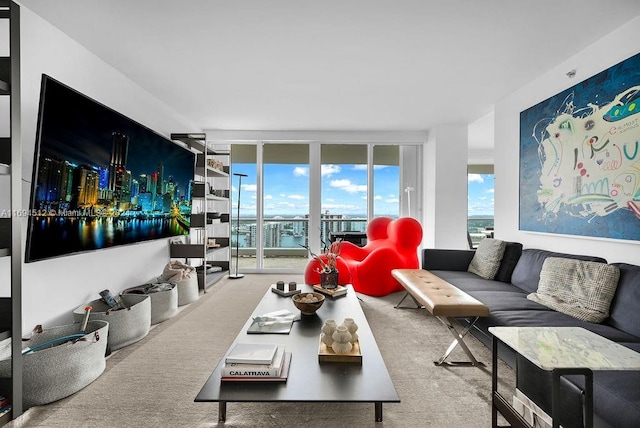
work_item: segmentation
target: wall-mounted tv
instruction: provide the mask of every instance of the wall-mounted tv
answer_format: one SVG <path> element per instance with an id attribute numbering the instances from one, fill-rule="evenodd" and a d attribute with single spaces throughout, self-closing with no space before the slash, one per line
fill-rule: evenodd
<path id="1" fill-rule="evenodd" d="M 42 80 L 30 205 L 25 261 L 30 262 L 77 253 L 186 234 L 189 229 L 191 210 L 191 188 L 194 174 L 195 154 L 159 134 L 44 74 Z"/>

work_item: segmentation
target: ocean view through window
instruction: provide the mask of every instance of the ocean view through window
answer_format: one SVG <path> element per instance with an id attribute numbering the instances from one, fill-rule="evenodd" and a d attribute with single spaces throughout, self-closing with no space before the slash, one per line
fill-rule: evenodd
<path id="1" fill-rule="evenodd" d="M 493 237 L 494 223 L 494 174 L 484 174 L 468 173 L 468 212 L 467 229 L 473 245 L 476 246 L 483 239 L 487 237 Z"/>
<path id="2" fill-rule="evenodd" d="M 368 152 L 374 153 L 374 146 L 321 144 L 320 155 L 314 160 L 308 144 L 296 143 L 291 144 L 267 143 L 262 145 L 244 144 L 232 145 L 232 172 L 247 174 L 242 183 L 242 192 L 237 239 L 240 265 L 249 270 L 282 269 L 303 270 L 309 261 L 305 246 L 309 245 L 309 237 L 318 238 L 328 243 L 332 232 L 364 232 L 375 201 L 375 216 L 386 215 L 397 218 L 399 214 L 399 184 L 398 145 L 382 151 L 370 168 L 367 161 L 374 158 Z M 237 216 L 237 183 L 232 183 L 232 215 Z M 236 244 L 236 220 L 232 220 L 232 249 Z M 395 153 L 390 162 L 384 160 L 384 154 Z M 315 186 L 311 174 L 317 173 Z M 320 224 L 316 228 L 310 224 Z"/>

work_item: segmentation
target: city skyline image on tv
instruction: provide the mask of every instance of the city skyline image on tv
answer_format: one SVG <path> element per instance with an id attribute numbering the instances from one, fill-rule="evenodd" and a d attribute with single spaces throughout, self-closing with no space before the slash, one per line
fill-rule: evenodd
<path id="1" fill-rule="evenodd" d="M 188 234 L 191 212 L 191 191 L 195 161 L 195 154 L 138 123 L 84 95 L 46 75 L 43 74 L 41 92 L 25 261 L 29 262 L 59 256 L 174 236 Z"/>

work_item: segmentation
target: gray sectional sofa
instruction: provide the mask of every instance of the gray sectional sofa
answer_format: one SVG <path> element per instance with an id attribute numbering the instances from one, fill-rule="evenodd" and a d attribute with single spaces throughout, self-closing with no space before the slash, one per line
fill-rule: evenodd
<path id="1" fill-rule="evenodd" d="M 450 250 L 424 249 L 422 255 L 422 268 L 428 270 L 487 305 L 490 310 L 490 316 L 477 320 L 472 333 L 490 348 L 492 338 L 487 328 L 494 326 L 569 326 L 582 327 L 640 353 L 640 266 L 623 263 L 613 263 L 620 271 L 617 287 L 611 303 L 608 317 L 601 323 L 585 322 L 526 298 L 528 294 L 536 292 L 544 262 L 549 256 L 607 263 L 604 258 L 581 255 L 559 253 L 538 249 L 523 249 L 520 243 L 507 243 L 498 272 L 492 281 L 467 271 L 474 256 L 474 250 Z M 596 426 L 608 426 L 619 428 L 640 426 L 640 372 L 594 371 L 594 420 Z M 517 387 L 550 414 L 551 377 L 549 373 L 541 371 L 506 347 L 500 347 L 499 357 L 517 370 Z M 583 381 L 581 377 L 569 377 L 563 384 L 563 414 L 560 422 L 564 428 L 582 426 L 582 395 Z"/>

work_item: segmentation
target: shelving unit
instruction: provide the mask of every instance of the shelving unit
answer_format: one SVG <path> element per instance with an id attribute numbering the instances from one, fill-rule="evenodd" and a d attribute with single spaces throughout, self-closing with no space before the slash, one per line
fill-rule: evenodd
<path id="1" fill-rule="evenodd" d="M 10 196 L 0 199 L 0 261 L 2 267 L 0 274 L 10 276 L 10 290 L 7 297 L 4 290 L 0 298 L 0 340 L 11 339 L 12 370 L 10 378 L 0 379 L 0 394 L 8 398 L 12 410 L 0 417 L 0 427 L 22 414 L 22 356 L 21 351 L 22 321 L 21 297 L 22 259 L 21 218 L 12 214 L 22 209 L 22 157 L 20 103 L 20 8 L 15 2 L 7 0 L 0 0 L 0 20 L 8 20 L 8 33 L 3 35 L 0 40 L 8 40 L 8 46 L 1 46 L 0 63 L 0 103 L 8 103 L 9 121 L 9 135 L 0 135 L 0 194 Z M 4 104 L 0 111 L 6 111 Z"/>
<path id="2" fill-rule="evenodd" d="M 170 243 L 170 257 L 183 259 L 198 269 L 198 284 L 205 292 L 209 287 L 228 274 L 230 263 L 230 183 L 229 168 L 230 154 L 229 150 L 218 150 L 211 147 L 206 140 L 206 134 L 172 134 L 170 138 L 182 142 L 199 153 L 197 154 L 194 181 L 191 187 L 192 197 L 192 211 L 190 223 L 190 233 L 185 244 Z M 222 271 L 213 271 L 220 268 Z"/>

